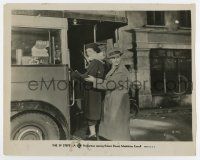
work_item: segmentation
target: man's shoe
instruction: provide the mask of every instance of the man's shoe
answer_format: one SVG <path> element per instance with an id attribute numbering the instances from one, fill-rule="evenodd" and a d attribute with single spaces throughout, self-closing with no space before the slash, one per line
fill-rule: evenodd
<path id="1" fill-rule="evenodd" d="M 91 135 L 93 136 L 88 136 L 86 139 L 86 140 L 95 141 L 97 140 L 97 136 L 95 135 Z"/>
<path id="2" fill-rule="evenodd" d="M 99 140 L 102 141 L 111 141 L 101 136 L 99 136 Z"/>

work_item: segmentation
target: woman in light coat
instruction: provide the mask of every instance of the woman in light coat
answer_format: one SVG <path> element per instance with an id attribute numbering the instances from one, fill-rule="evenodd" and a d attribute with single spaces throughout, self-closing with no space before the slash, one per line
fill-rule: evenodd
<path id="1" fill-rule="evenodd" d="M 108 140 L 123 141 L 129 141 L 130 139 L 130 131 L 129 127 L 130 121 L 130 107 L 128 91 L 129 84 L 128 77 L 129 72 L 128 71 L 125 66 L 121 63 L 121 57 L 122 53 L 118 49 L 114 49 L 109 53 L 107 58 L 111 61 L 112 65 L 112 69 L 110 70 L 106 76 L 105 80 L 99 79 L 92 76 L 85 78 L 86 81 L 93 82 L 93 87 L 99 89 L 106 90 L 106 93 L 104 101 L 104 107 L 102 117 L 100 122 L 99 131 L 99 136 L 103 137 L 103 138 Z"/>

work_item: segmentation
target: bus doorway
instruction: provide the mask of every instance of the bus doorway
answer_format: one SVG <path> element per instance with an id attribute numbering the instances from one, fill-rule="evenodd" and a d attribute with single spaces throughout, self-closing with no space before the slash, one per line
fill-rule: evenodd
<path id="1" fill-rule="evenodd" d="M 80 72 L 80 73 L 84 73 L 86 70 L 85 66 L 84 53 L 83 55 L 84 49 L 84 44 L 90 43 L 94 41 L 93 38 L 93 25 L 88 25 L 84 24 L 86 25 L 69 25 L 68 34 L 68 45 L 70 52 L 70 68 L 74 71 L 76 70 Z M 76 139 L 79 138 L 84 139 L 87 127 L 86 121 L 84 118 L 83 108 L 84 106 L 84 92 L 82 87 L 80 87 L 81 83 L 75 83 L 75 89 L 74 87 L 75 93 L 75 102 L 73 106 L 71 106 L 70 111 L 70 122 L 72 139 Z"/>
<path id="2" fill-rule="evenodd" d="M 119 26 L 112 22 L 102 22 L 96 21 L 80 20 L 76 20 L 74 24 L 74 19 L 69 19 L 68 40 L 68 45 L 70 53 L 70 64 L 71 70 L 76 70 L 80 72 L 81 73 L 85 73 L 86 69 L 86 64 L 84 56 L 84 45 L 88 44 L 89 43 L 97 43 L 100 49 L 105 52 L 109 48 L 113 48 L 115 42 L 116 43 L 117 42 L 116 31 L 116 30 Z M 83 112 L 85 105 L 85 103 L 84 86 L 79 83 L 75 82 L 75 101 L 74 105 L 70 108 L 70 112 L 71 132 L 72 138 L 77 138 L 84 139 L 86 138 L 87 128 L 87 122 L 84 117 L 84 112 Z"/>
<path id="3" fill-rule="evenodd" d="M 82 73 L 85 71 L 85 67 L 83 54 L 84 44 L 90 43 L 93 42 L 93 26 L 89 25 L 71 25 L 69 28 L 68 33 L 68 37 L 69 43 L 68 41 L 70 53 L 70 63 L 71 67 L 73 70 L 77 70 Z"/>

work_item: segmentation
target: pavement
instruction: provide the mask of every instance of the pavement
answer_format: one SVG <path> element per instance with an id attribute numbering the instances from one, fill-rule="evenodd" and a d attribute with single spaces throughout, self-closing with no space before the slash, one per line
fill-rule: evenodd
<path id="1" fill-rule="evenodd" d="M 192 112 L 191 108 L 187 107 L 186 108 L 180 107 L 174 107 L 172 108 L 164 108 L 144 109 L 140 110 L 139 114 L 136 116 L 132 114 L 131 117 L 130 122 L 130 126 L 131 140 L 134 141 L 191 141 L 192 139 Z M 86 123 L 82 123 L 82 125 L 79 125 L 78 129 L 73 133 L 73 139 L 85 139 L 86 135 L 87 127 Z"/>
<path id="2" fill-rule="evenodd" d="M 130 121 L 130 128 L 131 136 L 133 141 L 191 141 L 192 139 L 192 112 L 191 108 L 186 108 L 176 107 L 178 108 L 158 109 L 151 109 L 141 110 L 139 114 L 135 117 L 133 115 Z"/>

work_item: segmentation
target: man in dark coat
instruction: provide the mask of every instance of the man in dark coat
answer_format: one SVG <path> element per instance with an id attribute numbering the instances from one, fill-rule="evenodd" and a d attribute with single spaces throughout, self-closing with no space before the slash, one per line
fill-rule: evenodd
<path id="1" fill-rule="evenodd" d="M 88 75 L 91 75 L 95 77 L 95 78 L 99 78 L 104 79 L 108 71 L 106 63 L 103 61 L 105 57 L 105 54 L 102 52 L 101 51 L 96 43 L 92 43 L 87 45 L 86 46 L 86 58 L 90 61 L 86 73 L 82 74 L 76 72 L 72 74 L 72 77 L 77 77 L 82 80 L 83 80 L 84 84 L 85 92 L 85 99 L 84 114 L 86 118 L 88 121 L 88 123 L 90 134 L 87 139 L 90 140 L 95 140 L 97 139 L 96 127 L 98 125 L 98 121 L 100 120 L 102 108 L 102 100 L 103 100 L 102 96 L 103 92 L 99 90 L 94 88 L 93 87 L 92 83 L 88 82 L 84 82 L 84 78 L 88 77 Z"/>

